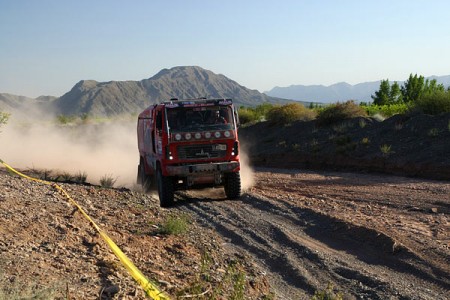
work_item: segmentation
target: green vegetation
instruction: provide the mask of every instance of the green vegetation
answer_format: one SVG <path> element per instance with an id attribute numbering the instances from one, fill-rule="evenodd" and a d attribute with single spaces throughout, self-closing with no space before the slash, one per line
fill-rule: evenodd
<path id="1" fill-rule="evenodd" d="M 381 105 L 371 104 L 371 105 L 364 103 L 363 102 L 360 106 L 364 109 L 365 109 L 367 113 L 369 116 L 373 116 L 377 114 L 380 114 L 385 117 L 390 117 L 396 114 L 402 114 L 406 113 L 410 110 L 410 106 L 409 105 L 405 103 L 401 103 L 389 104 Z"/>
<path id="2" fill-rule="evenodd" d="M 1 126 L 7 124 L 8 120 L 10 116 L 10 114 L 6 113 L 0 111 L 0 129 L 1 127 Z"/>
<path id="3" fill-rule="evenodd" d="M 283 125 L 287 125 L 292 123 L 296 121 L 307 121 L 315 119 L 315 112 L 312 110 L 307 108 L 299 103 L 290 103 L 282 106 L 275 106 L 267 112 L 267 120 L 275 124 Z"/>
<path id="4" fill-rule="evenodd" d="M 265 103 L 255 107 L 240 107 L 239 112 L 239 117 L 241 124 L 245 125 L 246 124 L 252 124 L 257 122 L 264 121 L 267 119 L 267 114 L 274 106 L 269 103 Z"/>
<path id="5" fill-rule="evenodd" d="M 364 137 L 363 139 L 362 137 L 361 143 L 362 145 L 366 145 L 366 146 L 370 144 L 370 139 L 368 137 Z"/>
<path id="6" fill-rule="evenodd" d="M 56 118 L 57 124 L 63 125 L 67 125 L 73 123 L 74 123 L 77 118 L 76 116 L 58 115 Z"/>
<path id="7" fill-rule="evenodd" d="M 344 103 L 338 103 L 329 105 L 325 107 L 319 111 L 317 117 L 317 121 L 318 125 L 322 126 L 326 126 L 338 123 L 351 118 L 360 117 L 367 117 L 367 112 L 360 106 L 356 104 L 352 101 L 348 101 Z"/>
<path id="8" fill-rule="evenodd" d="M 374 104 L 379 106 L 388 105 L 394 104 L 402 102 L 403 97 L 401 91 L 401 90 L 397 82 L 394 82 L 391 87 L 388 79 L 381 81 L 379 90 L 374 93 L 376 94 L 371 96 L 372 99 Z"/>
<path id="9" fill-rule="evenodd" d="M 409 78 L 405 82 L 403 86 L 399 87 L 396 81 L 390 86 L 388 79 L 381 81 L 379 90 L 372 95 L 373 105 L 362 104 L 370 116 L 379 113 L 386 117 L 415 110 L 428 114 L 437 114 L 445 112 L 450 112 L 450 90 L 445 88 L 442 84 L 438 84 L 435 79 L 431 80 L 426 79 L 422 76 L 414 75 L 410 74 Z"/>
<path id="10" fill-rule="evenodd" d="M 328 284 L 327 288 L 323 290 L 319 291 L 316 291 L 314 295 L 311 300 L 343 300 L 343 294 L 340 292 L 335 292 L 332 284 Z"/>
<path id="11" fill-rule="evenodd" d="M 442 84 L 438 84 L 436 80 L 426 80 L 423 76 L 413 75 L 411 74 L 401 87 L 397 82 L 390 84 L 388 79 L 381 81 L 379 90 L 372 95 L 373 103 L 363 103 L 357 104 L 351 100 L 343 103 L 339 103 L 323 106 L 312 103 L 306 109 L 302 104 L 294 102 L 284 105 L 274 105 L 266 103 L 256 107 L 241 107 L 239 110 L 240 120 L 242 125 L 252 124 L 266 120 L 279 125 L 288 125 L 296 121 L 307 121 L 316 119 L 319 126 L 327 126 L 339 123 L 344 120 L 356 117 L 365 117 L 369 116 L 376 117 L 381 121 L 388 117 L 398 114 L 405 114 L 414 111 L 429 114 L 436 114 L 450 112 L 450 87 L 446 91 Z M 368 122 L 361 120 L 360 127 L 364 128 Z"/>
<path id="12" fill-rule="evenodd" d="M 430 92 L 424 93 L 415 103 L 415 108 L 420 111 L 424 113 L 434 115 L 442 113 L 446 113 L 450 112 L 450 90 L 445 91 L 439 90 L 440 91 Z"/>
<path id="13" fill-rule="evenodd" d="M 189 223 L 187 217 L 183 216 L 170 216 L 161 226 L 159 231 L 161 234 L 170 235 L 178 235 L 183 234 L 187 232 L 189 227 Z"/>
<path id="14" fill-rule="evenodd" d="M 384 144 L 380 146 L 380 149 L 384 157 L 388 157 L 390 154 L 394 153 L 391 149 L 391 145 Z"/>

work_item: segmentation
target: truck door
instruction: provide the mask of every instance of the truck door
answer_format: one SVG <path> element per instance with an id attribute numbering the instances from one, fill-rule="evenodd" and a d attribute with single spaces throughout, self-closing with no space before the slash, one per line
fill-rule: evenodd
<path id="1" fill-rule="evenodd" d="M 155 151 L 158 156 L 162 156 L 162 152 L 163 146 L 162 147 L 163 127 L 163 113 L 162 109 L 160 109 L 156 111 L 156 120 L 154 136 L 154 143 L 153 147 L 156 147 Z"/>

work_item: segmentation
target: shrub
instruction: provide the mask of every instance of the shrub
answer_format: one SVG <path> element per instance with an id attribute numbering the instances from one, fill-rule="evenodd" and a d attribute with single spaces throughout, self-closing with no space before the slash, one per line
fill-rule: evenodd
<path id="1" fill-rule="evenodd" d="M 75 174 L 74 179 L 75 182 L 80 183 L 86 183 L 87 178 L 88 176 L 86 172 L 83 172 L 79 171 L 79 172 Z"/>
<path id="2" fill-rule="evenodd" d="M 112 188 L 116 182 L 117 180 L 117 178 L 113 178 L 112 175 L 104 175 L 100 180 L 100 185 L 103 187 L 108 188 Z"/>
<path id="3" fill-rule="evenodd" d="M 0 111 L 0 128 L 1 126 L 6 124 L 10 116 L 10 114 L 6 113 Z"/>
<path id="4" fill-rule="evenodd" d="M 160 233 L 168 235 L 178 235 L 187 232 L 188 228 L 188 222 L 186 217 L 178 217 L 170 216 L 162 225 L 160 231 Z"/>
<path id="5" fill-rule="evenodd" d="M 360 117 L 367 117 L 367 112 L 363 108 L 356 104 L 352 101 L 346 101 L 348 102 L 332 104 L 320 110 L 317 117 L 317 121 L 318 125 L 329 125 L 337 123 L 351 118 Z"/>
<path id="6" fill-rule="evenodd" d="M 315 292 L 312 298 L 312 300 L 340 300 L 344 299 L 343 296 L 344 295 L 340 292 L 335 293 L 334 288 L 332 284 L 328 284 L 327 288 L 323 290 Z"/>
<path id="7" fill-rule="evenodd" d="M 260 120 L 259 119 L 259 118 L 254 110 L 249 108 L 240 108 L 239 111 L 239 117 L 240 123 L 244 125 L 247 124 L 254 123 Z"/>
<path id="8" fill-rule="evenodd" d="M 296 121 L 307 121 L 315 119 L 315 112 L 307 108 L 299 103 L 291 103 L 281 106 L 275 106 L 267 112 L 267 120 L 273 123 L 281 125 L 286 125 Z"/>
<path id="9" fill-rule="evenodd" d="M 391 145 L 383 144 L 384 145 L 380 146 L 380 151 L 381 151 L 383 156 L 386 157 L 387 157 L 391 154 L 394 153 L 391 149 Z"/>
<path id="10" fill-rule="evenodd" d="M 362 108 L 366 110 L 367 114 L 371 116 L 375 116 L 376 114 L 380 114 L 385 117 L 390 117 L 396 114 L 403 114 L 408 112 L 410 108 L 407 103 L 395 103 L 397 104 L 383 105 L 374 105 L 376 104 L 368 105 L 361 105 Z"/>
<path id="11" fill-rule="evenodd" d="M 434 115 L 446 112 L 450 112 L 450 91 L 439 91 L 432 93 L 427 93 L 421 96 L 415 103 L 415 108 L 424 113 Z"/>
<path id="12" fill-rule="evenodd" d="M 59 115 L 56 118 L 58 124 L 62 125 L 66 125 L 72 123 L 76 120 L 76 118 L 75 116 Z"/>
<path id="13" fill-rule="evenodd" d="M 363 139 L 362 137 L 361 144 L 365 145 L 369 145 L 370 143 L 370 139 L 368 137 L 364 137 Z"/>

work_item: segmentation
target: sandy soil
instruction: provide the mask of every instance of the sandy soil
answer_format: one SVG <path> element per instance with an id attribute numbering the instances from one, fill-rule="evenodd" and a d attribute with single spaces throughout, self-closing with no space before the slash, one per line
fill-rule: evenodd
<path id="1" fill-rule="evenodd" d="M 228 276 L 231 265 L 239 267 L 245 275 L 244 299 L 310 299 L 315 291 L 325 289 L 329 283 L 347 299 L 445 299 L 450 289 L 450 229 L 449 223 L 450 201 L 450 183 L 401 177 L 352 173 L 270 169 L 258 169 L 255 184 L 239 201 L 226 200 L 222 188 L 178 193 L 176 206 L 170 209 L 159 209 L 156 198 L 138 192 L 68 184 L 63 185 L 116 242 L 141 270 L 173 298 L 194 294 L 192 286 L 201 281 L 202 299 L 230 299 L 233 286 Z M 88 223 L 56 192 L 48 187 L 9 175 L 0 168 L 0 296 L 11 293 L 10 288 L 42 290 L 48 288 L 59 299 L 145 299 L 143 294 Z M 168 216 L 187 216 L 190 220 L 189 232 L 183 235 L 160 235 L 159 229 Z"/>

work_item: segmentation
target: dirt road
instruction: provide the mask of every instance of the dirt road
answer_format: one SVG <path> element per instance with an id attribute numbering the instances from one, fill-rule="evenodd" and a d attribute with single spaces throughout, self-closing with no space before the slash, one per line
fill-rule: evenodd
<path id="1" fill-rule="evenodd" d="M 239 201 L 225 200 L 221 190 L 188 192 L 178 196 L 182 200 L 176 209 L 190 212 L 204 225 L 217 231 L 225 240 L 227 250 L 252 256 L 268 276 L 277 299 L 309 299 L 315 290 L 324 290 L 330 283 L 348 299 L 447 299 L 450 289 L 450 228 L 449 223 L 450 201 L 450 183 L 381 175 L 369 175 L 352 173 L 291 171 L 270 169 L 260 169 L 256 174 L 256 185 Z"/>
<path id="2" fill-rule="evenodd" d="M 450 289 L 450 232 L 449 224 L 450 202 L 450 183 L 398 177 L 349 173 L 314 172 L 261 169 L 256 172 L 255 185 L 238 201 L 226 201 L 222 188 L 180 193 L 178 205 L 169 209 L 160 209 L 156 197 L 125 189 L 110 189 L 72 184 L 63 184 L 67 190 L 117 243 L 145 274 L 173 298 L 200 293 L 204 299 L 215 299 L 214 293 L 230 299 L 235 284 L 227 276 L 230 264 L 238 262 L 246 276 L 245 299 L 310 299 L 316 290 L 324 290 L 329 282 L 348 299 L 445 299 Z M 11 299 L 10 295 L 19 291 L 31 298 L 23 286 L 51 292 L 58 299 L 146 299 L 144 295 L 84 218 L 71 207 L 62 196 L 50 187 L 16 177 L 0 170 L 0 298 Z M 162 235 L 159 230 L 168 218 L 187 214 L 192 222 L 186 235 Z M 200 284 L 201 289 L 196 292 L 192 289 Z"/>

